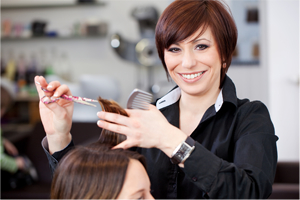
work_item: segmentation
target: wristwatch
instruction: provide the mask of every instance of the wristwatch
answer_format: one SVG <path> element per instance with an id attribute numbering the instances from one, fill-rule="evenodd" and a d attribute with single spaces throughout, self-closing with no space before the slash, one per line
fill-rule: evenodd
<path id="1" fill-rule="evenodd" d="M 189 135 L 185 141 L 184 141 L 179 145 L 178 145 L 174 151 L 171 156 L 171 161 L 173 164 L 177 164 L 182 163 L 187 159 L 195 148 L 195 142 Z"/>

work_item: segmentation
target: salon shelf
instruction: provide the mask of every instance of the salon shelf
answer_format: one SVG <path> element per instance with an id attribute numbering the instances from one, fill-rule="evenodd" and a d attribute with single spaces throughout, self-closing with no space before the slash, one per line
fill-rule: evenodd
<path id="1" fill-rule="evenodd" d="M 57 8 L 64 8 L 81 7 L 86 7 L 103 6 L 107 4 L 103 2 L 96 2 L 94 3 L 85 3 L 67 4 L 62 4 L 38 5 L 18 5 L 14 6 L 10 5 L 4 6 L 6 5 L 1 5 L 1 10 L 5 10 L 22 9 L 40 9 Z"/>
<path id="2" fill-rule="evenodd" d="M 59 37 L 32 37 L 28 38 L 14 37 L 5 37 L 1 38 L 1 42 L 13 42 L 30 41 L 36 41 L 41 40 L 45 41 L 50 40 L 48 41 L 59 40 L 70 40 L 87 39 L 98 39 L 106 37 L 106 35 L 99 35 L 95 36 L 77 36 Z"/>
<path id="3" fill-rule="evenodd" d="M 259 60 L 250 60 L 246 61 L 240 60 L 232 60 L 231 65 L 232 66 L 259 66 L 260 63 Z"/>

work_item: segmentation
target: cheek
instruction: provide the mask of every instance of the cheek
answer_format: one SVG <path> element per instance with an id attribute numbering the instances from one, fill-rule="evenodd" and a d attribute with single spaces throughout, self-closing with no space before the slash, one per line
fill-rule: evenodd
<path id="1" fill-rule="evenodd" d="M 174 69 L 178 64 L 178 62 L 175 57 L 171 56 L 167 54 L 167 56 L 165 53 L 165 56 L 164 60 L 166 65 L 169 72 L 174 70 Z"/>
<path id="2" fill-rule="evenodd" d="M 206 54 L 206 55 L 201 57 L 201 61 L 199 62 L 201 62 L 207 66 L 208 66 L 213 70 L 217 70 L 217 71 L 221 69 L 221 62 L 218 54 L 216 53 L 209 53 L 211 54 Z"/>

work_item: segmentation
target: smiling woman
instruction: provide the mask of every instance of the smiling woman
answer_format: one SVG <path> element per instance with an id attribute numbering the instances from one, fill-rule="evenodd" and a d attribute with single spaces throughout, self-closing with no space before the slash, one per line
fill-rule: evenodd
<path id="1" fill-rule="evenodd" d="M 147 171 L 151 181 L 151 194 L 158 199 L 194 199 L 209 198 L 213 199 L 226 198 L 234 199 L 268 198 L 272 192 L 272 188 L 277 162 L 277 149 L 276 144 L 277 138 L 267 107 L 261 102 L 238 98 L 236 92 L 234 83 L 226 74 L 231 62 L 237 39 L 237 29 L 228 6 L 220 0 L 176 0 L 169 5 L 161 15 L 156 27 L 156 44 L 159 56 L 166 71 L 168 78 L 172 78 L 177 85 L 173 89 L 150 105 L 148 110 L 126 109 L 128 116 L 102 111 L 97 114 L 100 119 L 97 123 L 99 127 L 124 135 L 127 139 L 113 147 L 127 149 L 133 147 L 138 152 L 145 156 L 147 161 Z M 54 159 L 58 160 L 74 145 L 70 133 L 70 123 L 72 107 L 59 99 L 54 105 L 40 104 L 41 115 L 47 136 L 43 142 L 43 147 L 50 146 L 46 151 L 51 166 L 55 168 Z M 58 82 L 47 83 L 43 77 L 35 77 L 37 81 L 45 88 L 50 85 L 49 91 L 54 91 L 59 95 L 71 93 L 69 89 Z M 37 87 L 40 97 L 45 93 Z M 51 97 L 53 93 L 46 93 Z"/>

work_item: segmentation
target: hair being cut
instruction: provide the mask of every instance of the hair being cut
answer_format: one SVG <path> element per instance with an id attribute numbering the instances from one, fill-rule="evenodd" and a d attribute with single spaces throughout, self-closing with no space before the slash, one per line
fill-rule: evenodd
<path id="1" fill-rule="evenodd" d="M 125 140 L 125 136 L 106 130 L 102 130 L 101 135 L 98 141 L 86 146 L 77 146 L 63 157 L 55 171 L 51 189 L 51 199 L 116 199 L 120 193 L 124 183 L 125 177 L 130 160 L 133 159 L 140 161 L 142 165 L 146 168 L 146 162 L 144 157 L 140 154 L 133 151 L 121 149 L 111 149 L 117 144 Z M 118 113 L 127 116 L 126 111 L 115 102 L 103 99 L 100 96 L 98 99 L 102 109 L 108 112 Z"/>
<path id="2" fill-rule="evenodd" d="M 217 43 L 219 53 L 222 63 L 220 63 L 221 67 L 220 88 L 221 88 L 227 71 L 231 63 L 233 53 L 236 46 L 237 38 L 237 29 L 229 8 L 225 3 L 219 0 L 176 0 L 167 7 L 159 18 L 156 28 L 155 38 L 156 40 L 156 45 L 158 53 L 166 72 L 168 79 L 170 78 L 164 58 L 164 51 L 170 47 L 174 43 L 180 42 L 194 34 L 201 28 L 200 37 L 206 30 L 209 26 L 214 38 Z M 226 67 L 223 67 L 224 63 Z"/>

